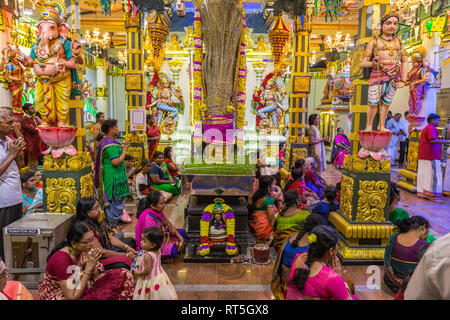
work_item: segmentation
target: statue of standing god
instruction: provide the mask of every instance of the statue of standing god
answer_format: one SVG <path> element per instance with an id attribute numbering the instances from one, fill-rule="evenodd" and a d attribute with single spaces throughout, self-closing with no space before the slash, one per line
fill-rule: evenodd
<path id="1" fill-rule="evenodd" d="M 43 2 L 45 8 L 42 13 L 37 28 L 38 32 L 37 36 L 37 40 L 32 47 L 30 57 L 34 60 L 33 67 L 38 79 L 36 87 L 36 101 L 37 108 L 42 117 L 42 126 L 53 126 L 64 127 L 68 126 L 68 115 L 69 107 L 68 102 L 70 98 L 72 88 L 72 84 L 78 77 L 76 69 L 78 64 L 83 64 L 82 47 L 78 41 L 71 41 L 67 39 L 69 29 L 67 24 L 64 21 L 66 17 L 66 8 L 63 0 L 47 1 Z"/>
<path id="2" fill-rule="evenodd" d="M 378 106 L 380 106 L 380 119 L 378 127 L 378 131 L 390 131 L 385 128 L 385 122 L 389 108 L 397 89 L 406 86 L 408 70 L 408 57 L 404 47 L 400 39 L 394 34 L 398 31 L 399 17 L 396 13 L 386 13 L 381 19 L 381 34 L 369 41 L 366 47 L 364 57 L 361 64 L 363 68 L 371 68 L 369 83 L 369 106 L 367 112 L 367 120 L 364 132 L 373 132 L 373 122 L 378 110 Z"/>

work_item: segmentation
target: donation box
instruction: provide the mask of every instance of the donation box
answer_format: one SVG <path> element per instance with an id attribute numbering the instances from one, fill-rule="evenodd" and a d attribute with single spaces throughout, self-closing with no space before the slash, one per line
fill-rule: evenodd
<path id="1" fill-rule="evenodd" d="M 37 289 L 39 283 L 44 277 L 47 261 L 47 257 L 51 250 L 64 240 L 71 225 L 74 215 L 70 213 L 31 213 L 7 226 L 3 229 L 4 239 L 4 247 L 5 263 L 8 269 L 10 276 L 10 280 L 14 280 L 22 282 L 27 288 L 33 290 Z"/>

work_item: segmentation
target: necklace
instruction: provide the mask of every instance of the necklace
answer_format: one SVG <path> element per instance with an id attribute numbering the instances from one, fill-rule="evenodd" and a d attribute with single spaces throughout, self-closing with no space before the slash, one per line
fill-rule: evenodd
<path id="1" fill-rule="evenodd" d="M 399 49 L 396 45 L 395 39 L 389 40 L 384 39 L 381 35 L 380 38 L 380 39 L 384 46 L 384 49 L 388 51 L 388 53 L 390 56 L 394 56 Z M 395 43 L 392 46 L 388 43 L 393 42 Z"/>
<path id="2" fill-rule="evenodd" d="M 40 69 L 45 69 L 46 63 L 47 60 L 52 57 L 58 54 L 58 51 L 61 49 L 63 42 L 60 38 L 54 44 L 53 49 L 52 51 L 51 48 L 48 48 L 48 51 L 43 42 L 39 40 L 39 44 L 38 44 L 36 49 L 35 50 L 37 51 L 36 54 L 39 66 L 42 68 Z"/>

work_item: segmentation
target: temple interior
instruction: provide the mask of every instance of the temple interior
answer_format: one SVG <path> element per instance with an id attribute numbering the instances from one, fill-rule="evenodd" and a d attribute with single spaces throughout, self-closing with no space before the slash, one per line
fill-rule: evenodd
<path id="1" fill-rule="evenodd" d="M 0 145 L 0 220 L 3 238 L 0 247 L 0 275 L 11 282 L 4 290 L 0 281 L 0 298 L 18 300 L 12 286 L 20 283 L 28 290 L 30 299 L 129 299 L 231 300 L 338 299 L 333 293 L 326 297 L 297 283 L 300 272 L 313 272 L 317 262 L 346 284 L 344 297 L 371 300 L 409 299 L 417 277 L 414 270 L 450 230 L 450 0 L 152 0 L 0 0 Z M 95 262 L 104 266 L 105 277 L 135 277 L 131 289 L 122 284 L 120 297 L 99 296 L 95 285 L 69 297 L 66 290 L 54 289 L 64 281 L 52 273 L 51 260 L 63 251 L 73 259 L 78 254 L 94 255 L 92 247 L 100 250 Z M 139 277 L 151 252 L 152 263 L 161 263 L 168 291 L 177 296 L 142 293 L 146 281 Z M 89 221 L 94 203 L 100 208 L 86 248 L 73 238 L 74 226 L 84 217 Z M 144 245 L 157 243 L 143 231 L 156 225 L 161 235 L 161 251 L 146 250 Z M 13 219 L 10 198 L 21 184 L 20 215 Z M 331 236 L 334 244 L 315 259 L 310 249 Z M 300 265 L 302 241 L 306 241 L 305 261 Z M 287 246 L 296 253 L 285 263 Z M 309 231 L 309 225 L 320 216 L 321 222 Z M 51 249 L 70 239 L 57 253 Z M 92 207 L 83 209 L 88 197 Z"/>

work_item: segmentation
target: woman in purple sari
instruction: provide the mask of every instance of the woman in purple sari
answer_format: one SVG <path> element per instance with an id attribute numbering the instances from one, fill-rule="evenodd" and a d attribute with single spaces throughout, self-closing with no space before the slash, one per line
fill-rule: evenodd
<path id="1" fill-rule="evenodd" d="M 165 216 L 164 212 L 165 200 L 160 191 L 151 191 L 147 196 L 147 208 L 141 214 L 137 222 L 135 232 L 136 246 L 138 251 L 141 250 L 141 243 L 142 237 L 141 237 L 143 230 L 149 227 L 156 226 L 162 228 L 167 236 L 161 248 L 161 256 L 164 262 L 170 262 L 180 253 L 184 250 L 185 245 L 184 238 L 186 237 L 186 233 L 184 229 L 176 229 Z"/>
<path id="2" fill-rule="evenodd" d="M 331 162 L 332 160 L 334 166 L 338 168 L 342 168 L 344 162 L 345 156 L 350 154 L 350 142 L 346 135 L 345 136 L 344 131 L 341 127 L 337 129 L 337 134 L 335 138 L 333 143 L 333 147 L 331 155 Z"/>

